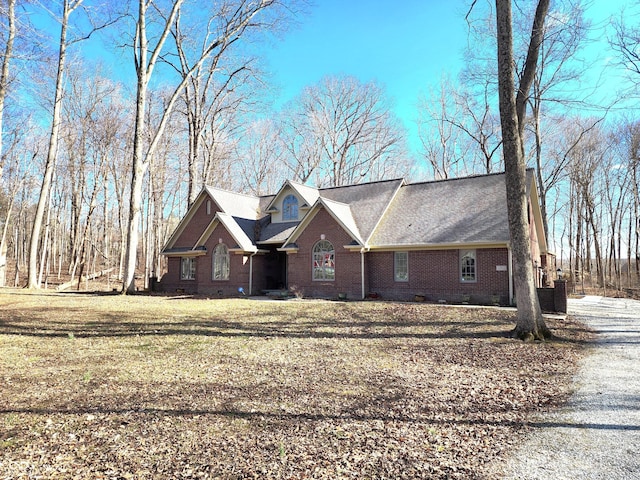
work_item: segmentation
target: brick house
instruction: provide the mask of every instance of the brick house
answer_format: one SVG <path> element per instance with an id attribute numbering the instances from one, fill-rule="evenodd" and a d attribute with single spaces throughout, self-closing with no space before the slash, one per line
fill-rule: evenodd
<path id="1" fill-rule="evenodd" d="M 203 189 L 170 238 L 162 253 L 168 257 L 168 270 L 158 284 L 161 290 L 227 296 L 243 294 L 255 295 L 270 290 L 292 290 L 308 297 L 362 299 L 371 296 L 398 300 L 465 301 L 508 304 L 513 303 L 513 286 L 504 173 L 410 184 L 398 179 L 347 186 L 319 189 L 287 181 L 274 196 L 250 196 L 209 187 Z M 529 213 L 533 264 L 544 266 L 548 254 L 533 171 L 528 171 Z M 537 283 L 541 283 L 542 275 L 537 268 Z"/>

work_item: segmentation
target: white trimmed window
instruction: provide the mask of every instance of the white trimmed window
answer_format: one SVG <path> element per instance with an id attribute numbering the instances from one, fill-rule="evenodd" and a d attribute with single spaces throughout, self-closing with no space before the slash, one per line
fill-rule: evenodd
<path id="1" fill-rule="evenodd" d="M 228 280 L 230 272 L 230 258 L 228 249 L 226 245 L 220 242 L 214 249 L 213 254 L 213 261 L 212 280 Z"/>
<path id="2" fill-rule="evenodd" d="M 194 280 L 196 273 L 196 258 L 192 257 L 181 257 L 181 272 L 180 276 L 181 280 Z"/>
<path id="3" fill-rule="evenodd" d="M 296 196 L 290 194 L 285 197 L 283 201 L 282 220 L 285 221 L 294 221 L 298 220 L 298 200 Z"/>
<path id="4" fill-rule="evenodd" d="M 321 240 L 315 244 L 312 251 L 312 262 L 313 260 L 312 270 L 313 280 L 325 281 L 329 280 L 331 281 L 335 280 L 335 251 L 333 246 L 328 240 Z"/>
<path id="5" fill-rule="evenodd" d="M 408 252 L 394 252 L 394 280 L 397 282 L 408 282 Z"/>
<path id="6" fill-rule="evenodd" d="M 476 250 L 460 250 L 460 262 L 461 282 L 477 282 L 476 256 Z"/>

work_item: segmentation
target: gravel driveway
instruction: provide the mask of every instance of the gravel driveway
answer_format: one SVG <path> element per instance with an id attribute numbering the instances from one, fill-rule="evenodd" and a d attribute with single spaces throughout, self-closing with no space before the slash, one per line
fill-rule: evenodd
<path id="1" fill-rule="evenodd" d="M 565 408 L 542 417 L 533 425 L 530 437 L 514 451 L 504 470 L 504 479 L 640 479 L 640 301 L 589 296 L 581 299 L 569 301 L 569 313 L 578 317 L 598 332 L 598 343 L 592 354 L 586 357 L 576 378 L 576 391 Z"/>

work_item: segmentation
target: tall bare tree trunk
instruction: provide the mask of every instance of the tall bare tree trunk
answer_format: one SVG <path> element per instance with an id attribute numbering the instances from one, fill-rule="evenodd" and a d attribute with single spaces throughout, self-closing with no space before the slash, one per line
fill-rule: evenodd
<path id="1" fill-rule="evenodd" d="M 11 57 L 13 53 L 13 45 L 16 31 L 15 18 L 15 0 L 8 0 L 7 13 L 8 32 L 7 37 L 0 75 L 0 182 L 2 181 L 2 177 L 4 165 L 3 144 L 3 124 L 4 104 L 7 93 L 9 78 L 9 65 Z M 6 285 L 7 255 L 8 248 L 7 239 L 7 234 L 13 203 L 13 198 L 11 198 L 9 207 L 5 213 L 5 218 L 0 239 L 0 288 Z"/>
<path id="2" fill-rule="evenodd" d="M 515 78 L 513 48 L 511 0 L 496 0 L 497 46 L 499 97 L 506 179 L 508 217 L 514 265 L 514 285 L 516 294 L 518 311 L 517 325 L 513 333 L 515 337 L 527 340 L 547 338 L 551 335 L 543 320 L 534 280 L 528 220 L 528 205 L 526 191 L 526 165 L 523 148 L 523 136 L 526 105 L 526 99 L 534 77 L 539 48 L 543 37 L 544 20 L 549 6 L 549 0 L 540 0 L 537 7 L 525 66 L 517 96 L 514 85 Z"/>
<path id="3" fill-rule="evenodd" d="M 44 174 L 30 240 L 28 267 L 28 288 L 39 288 L 38 275 L 38 266 L 37 257 L 45 209 L 50 197 L 50 191 L 57 153 L 61 115 L 67 41 L 67 31 L 69 16 L 72 11 L 71 0 L 64 0 L 59 48 L 58 65 L 55 88 L 52 122 Z"/>
<path id="4" fill-rule="evenodd" d="M 139 53 L 140 57 L 137 72 L 137 93 L 134 135 L 133 162 L 130 195 L 130 206 L 128 219 L 123 282 L 123 292 L 135 292 L 135 272 L 137 261 L 137 248 L 139 240 L 139 228 L 141 216 L 142 193 L 144 176 L 148 166 L 143 156 L 143 141 L 144 121 L 146 105 L 148 76 L 147 69 L 147 46 L 144 19 L 142 16 L 141 24 L 138 28 L 141 34 Z M 144 1 L 140 0 L 140 10 L 144 9 Z"/>
<path id="5" fill-rule="evenodd" d="M 130 203 L 124 268 L 122 293 L 133 292 L 135 288 L 135 274 L 140 231 L 144 176 L 154 155 L 166 127 L 175 104 L 191 77 L 213 53 L 242 35 L 247 28 L 259 27 L 260 23 L 252 21 L 257 13 L 278 3 L 273 0 L 259 0 L 255 1 L 243 0 L 227 14 L 222 15 L 224 22 L 217 31 L 219 36 L 207 39 L 206 44 L 198 54 L 197 59 L 186 72 L 182 72 L 182 80 L 170 92 L 168 99 L 161 114 L 159 123 L 149 136 L 149 145 L 143 148 L 143 143 L 145 132 L 145 111 L 149 80 L 165 46 L 166 41 L 179 15 L 183 0 L 174 0 L 166 5 L 168 11 L 162 12 L 160 7 L 147 0 L 139 0 L 134 43 L 134 59 L 137 75 L 137 87 Z M 153 37 L 154 43 L 153 48 L 149 44 L 146 28 L 148 7 L 158 15 L 154 19 L 158 21 L 159 35 Z"/>

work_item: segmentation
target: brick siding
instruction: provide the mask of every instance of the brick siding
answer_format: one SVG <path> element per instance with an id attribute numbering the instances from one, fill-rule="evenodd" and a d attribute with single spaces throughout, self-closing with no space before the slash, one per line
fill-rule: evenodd
<path id="1" fill-rule="evenodd" d="M 508 271 L 497 271 L 496 265 L 508 265 L 508 253 L 506 248 L 476 249 L 476 266 L 477 282 L 460 282 L 459 249 L 408 251 L 408 282 L 398 282 L 394 281 L 394 252 L 368 252 L 364 254 L 365 272 L 365 294 L 376 293 L 383 299 L 412 300 L 420 294 L 430 301 L 460 302 L 463 295 L 469 295 L 473 303 L 489 303 L 493 295 L 499 295 L 501 304 L 507 304 L 509 300 Z M 335 298 L 341 293 L 345 293 L 349 299 L 362 299 L 361 253 L 343 248 L 353 240 L 325 209 L 321 208 L 296 241 L 299 248 L 297 252 L 287 255 L 287 287 L 307 297 L 326 298 Z M 180 280 L 180 257 L 168 257 L 168 268 L 159 285 L 162 290 L 169 292 L 181 291 L 216 296 L 237 296 L 239 286 L 249 295 L 249 276 L 251 260 L 248 255 L 241 255 L 230 252 L 230 280 L 212 281 L 212 252 L 220 240 L 230 248 L 236 247 L 235 241 L 220 223 L 205 243 L 206 255 L 196 257 L 196 280 Z M 335 254 L 335 281 L 313 281 L 312 276 L 312 248 L 321 239 L 321 235 L 334 246 Z M 211 203 L 211 213 L 206 213 L 206 199 L 199 207 L 188 226 L 175 243 L 175 247 L 192 247 L 210 222 L 217 209 L 215 203 Z M 270 276 L 277 277 L 277 266 L 272 265 L 276 255 L 273 251 L 271 256 L 259 254 L 253 257 L 253 294 L 259 294 L 262 290 L 273 287 L 269 283 Z"/>
<path id="2" fill-rule="evenodd" d="M 336 298 L 339 293 L 346 293 L 348 298 L 355 299 L 362 299 L 361 274 L 361 257 L 359 252 L 353 252 L 343 247 L 351 243 L 352 239 L 324 208 L 321 208 L 304 231 L 296 241 L 299 248 L 298 252 L 289 254 L 287 259 L 288 263 L 288 287 L 299 292 L 305 296 L 323 298 Z M 325 239 L 333 245 L 335 252 L 335 281 L 313 281 L 312 276 L 312 248 L 321 239 L 321 235 L 325 235 Z"/>
<path id="3" fill-rule="evenodd" d="M 409 278 L 407 282 L 395 282 L 394 277 L 394 252 L 371 252 L 367 254 L 370 283 L 370 293 L 376 293 L 382 298 L 402 300 L 413 300 L 416 295 L 423 295 L 426 300 L 433 301 L 445 300 L 449 302 L 460 302 L 463 295 L 470 295 L 471 302 L 490 303 L 492 295 L 499 295 L 501 304 L 508 304 L 509 284 L 508 271 L 497 271 L 496 265 L 508 265 L 508 253 L 506 248 L 500 249 L 476 249 L 476 266 L 477 282 L 460 282 L 460 267 L 459 250 L 408 251 Z"/>
<path id="4" fill-rule="evenodd" d="M 211 221 L 214 217 L 216 212 L 220 210 L 211 199 L 211 206 L 210 213 L 207 214 L 206 206 L 209 199 L 205 199 L 196 211 L 188 225 L 176 240 L 174 247 L 178 248 L 185 247 L 193 247 Z"/>

